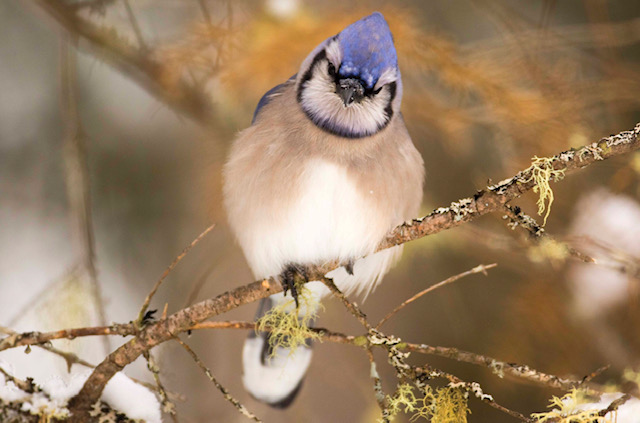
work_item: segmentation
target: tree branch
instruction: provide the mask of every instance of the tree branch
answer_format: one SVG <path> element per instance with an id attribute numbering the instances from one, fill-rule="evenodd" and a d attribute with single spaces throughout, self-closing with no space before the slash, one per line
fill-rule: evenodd
<path id="1" fill-rule="evenodd" d="M 449 381 L 449 386 L 464 390 L 468 393 L 472 394 L 477 398 L 494 408 L 513 417 L 525 422 L 533 422 L 533 419 L 527 417 L 516 411 L 507 408 L 497 403 L 493 397 L 494 396 L 484 393 L 478 382 L 467 382 L 460 379 L 456 376 L 446 372 L 426 366 L 420 367 L 413 367 L 411 371 L 415 372 L 417 378 L 424 378 L 428 380 L 434 377 L 444 378 Z"/>
<path id="2" fill-rule="evenodd" d="M 505 204 L 537 186 L 533 177 L 534 167 L 530 166 L 513 177 L 479 191 L 471 197 L 465 198 L 453 203 L 448 207 L 438 208 L 425 217 L 408 222 L 395 228 L 378 247 L 378 251 L 448 229 L 462 224 L 489 213 L 502 210 Z M 571 172 L 583 168 L 596 162 L 625 154 L 640 148 L 640 123 L 632 130 L 622 132 L 618 134 L 603 138 L 597 142 L 575 149 L 562 152 L 549 159 L 549 166 L 555 171 Z"/>
<path id="3" fill-rule="evenodd" d="M 73 411 L 72 421 L 80 422 L 93 403 L 98 400 L 105 385 L 111 377 L 146 351 L 161 343 L 169 340 L 200 322 L 243 305 L 282 291 L 282 285 L 272 277 L 237 288 L 210 299 L 197 303 L 145 328 L 134 338 L 113 352 L 96 368 L 79 393 L 70 403 L 70 407 Z M 534 188 L 536 183 L 532 176 L 534 171 L 533 166 L 519 172 L 516 176 L 480 191 L 474 196 L 460 200 L 445 208 L 440 208 L 425 217 L 408 222 L 395 228 L 379 246 L 378 251 L 454 227 L 494 211 L 501 211 L 507 202 Z M 601 139 L 599 142 L 574 150 L 563 152 L 548 160 L 548 166 L 557 171 L 570 172 L 587 166 L 595 162 L 626 154 L 640 147 L 640 123 L 631 131 L 627 131 Z M 322 280 L 325 274 L 338 267 L 341 263 L 333 262 L 308 271 L 309 280 Z"/>
<path id="4" fill-rule="evenodd" d="M 0 327 L 0 332 L 10 335 L 0 340 L 0 351 L 21 346 L 46 344 L 51 341 L 57 339 L 74 339 L 78 337 L 106 335 L 115 335 L 128 336 L 135 335 L 136 331 L 134 324 L 115 324 L 110 326 L 90 327 L 72 329 L 68 329 L 50 332 L 35 332 L 17 333 L 4 327 Z"/>

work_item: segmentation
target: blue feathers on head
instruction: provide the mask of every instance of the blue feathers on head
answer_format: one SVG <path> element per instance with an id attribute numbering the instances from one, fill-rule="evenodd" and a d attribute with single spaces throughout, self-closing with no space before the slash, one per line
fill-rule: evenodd
<path id="1" fill-rule="evenodd" d="M 371 89 L 385 70 L 397 68 L 397 55 L 389 27 L 382 14 L 376 12 L 350 25 L 337 35 L 343 56 L 339 73 L 341 77 L 358 77 L 363 81 L 366 89 Z"/>

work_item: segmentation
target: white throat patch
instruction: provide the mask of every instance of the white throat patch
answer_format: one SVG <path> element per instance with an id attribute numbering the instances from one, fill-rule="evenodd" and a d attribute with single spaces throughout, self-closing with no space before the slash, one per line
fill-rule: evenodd
<path id="1" fill-rule="evenodd" d="M 316 125 L 332 133 L 345 137 L 358 138 L 374 134 L 386 126 L 391 118 L 391 104 L 393 94 L 389 85 L 385 85 L 380 92 L 372 96 L 367 96 L 361 101 L 345 106 L 337 92 L 334 79 L 329 75 L 327 69 L 330 62 L 326 59 L 316 61 L 311 72 L 311 78 L 302 82 L 300 89 L 300 102 L 304 111 Z M 388 75 L 384 78 L 389 79 Z"/>

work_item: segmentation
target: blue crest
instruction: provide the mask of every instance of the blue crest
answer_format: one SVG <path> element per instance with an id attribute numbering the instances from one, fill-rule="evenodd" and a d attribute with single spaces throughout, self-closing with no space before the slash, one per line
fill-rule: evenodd
<path id="1" fill-rule="evenodd" d="M 382 14 L 376 12 L 350 25 L 337 35 L 343 56 L 339 73 L 341 77 L 358 77 L 364 82 L 367 89 L 371 89 L 385 70 L 391 68 L 397 68 L 397 54 L 393 42 L 393 38 L 388 25 Z"/>

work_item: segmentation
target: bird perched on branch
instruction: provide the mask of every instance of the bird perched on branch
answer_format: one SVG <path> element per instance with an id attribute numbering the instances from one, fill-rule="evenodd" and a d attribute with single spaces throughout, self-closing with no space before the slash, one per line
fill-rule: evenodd
<path id="1" fill-rule="evenodd" d="M 383 16 L 376 12 L 350 25 L 337 35 L 329 38 L 314 49 L 303 62 L 297 74 L 266 93 L 259 102 L 250 127 L 242 131 L 234 141 L 224 172 L 224 199 L 230 225 L 256 278 L 280 276 L 285 286 L 293 288 L 292 275 L 303 273 L 305 266 L 322 264 L 334 260 L 350 264 L 327 274 L 345 294 L 369 294 L 401 253 L 401 246 L 373 253 L 386 233 L 400 223 L 416 216 L 421 199 L 424 175 L 423 160 L 411 141 L 401 114 L 402 82 L 391 32 Z M 300 347 L 293 354 L 285 347 L 269 345 L 269 333 L 251 333 L 246 341 L 243 351 L 244 385 L 255 398 L 276 407 L 288 406 L 298 392 L 311 358 L 310 344 Z M 282 293 L 261 301 L 258 318 L 286 299 Z M 329 292 L 319 281 L 306 284 L 310 296 L 318 299 Z"/>

